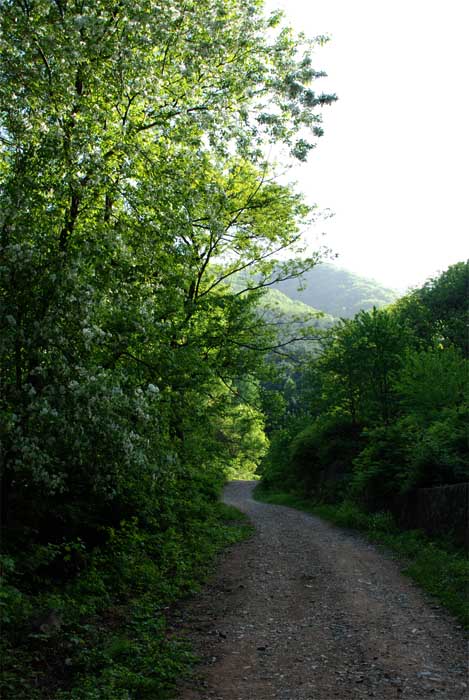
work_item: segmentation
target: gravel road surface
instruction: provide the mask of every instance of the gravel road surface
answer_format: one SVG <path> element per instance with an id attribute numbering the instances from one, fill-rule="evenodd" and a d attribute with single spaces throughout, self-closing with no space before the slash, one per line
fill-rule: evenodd
<path id="1" fill-rule="evenodd" d="M 202 661 L 189 687 L 180 687 L 178 700 L 326 700 L 355 698 L 467 700 L 469 696 L 467 657 L 468 648 L 461 629 L 445 612 L 430 602 L 400 571 L 399 563 L 359 537 L 307 514 L 286 507 L 263 504 L 251 499 L 254 482 L 232 482 L 225 490 L 224 500 L 247 514 L 257 530 L 251 539 L 233 547 L 222 556 L 217 573 L 202 592 L 183 610 L 183 625 Z"/>

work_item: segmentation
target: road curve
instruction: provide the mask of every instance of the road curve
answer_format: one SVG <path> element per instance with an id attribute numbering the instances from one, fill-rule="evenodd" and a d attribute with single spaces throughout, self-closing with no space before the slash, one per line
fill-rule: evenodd
<path id="1" fill-rule="evenodd" d="M 183 627 L 203 660 L 192 683 L 179 689 L 178 700 L 327 700 L 352 698 L 468 700 L 469 682 L 467 672 L 467 645 L 459 626 L 437 606 L 431 603 L 400 571 L 399 564 L 362 539 L 312 516 L 289 508 L 258 503 L 251 498 L 254 482 L 233 482 L 225 489 L 224 500 L 247 514 L 256 528 L 252 539 L 233 547 L 222 556 L 217 573 L 202 592 L 183 610 Z"/>

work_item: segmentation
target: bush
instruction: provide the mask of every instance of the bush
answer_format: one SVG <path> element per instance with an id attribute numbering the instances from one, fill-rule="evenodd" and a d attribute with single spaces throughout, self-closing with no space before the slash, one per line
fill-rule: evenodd
<path id="1" fill-rule="evenodd" d="M 301 483 L 307 492 L 313 491 L 321 497 L 335 498 L 344 489 L 347 475 L 351 472 L 352 459 L 359 451 L 361 444 L 361 427 L 355 424 L 346 416 L 338 414 L 332 415 L 327 414 L 316 419 L 313 424 L 296 435 L 292 442 L 289 453 L 290 466 L 296 480 Z"/>
<path id="2" fill-rule="evenodd" d="M 451 408 L 442 411 L 439 419 L 435 421 L 424 431 L 420 440 L 413 451 L 411 461 L 412 468 L 407 487 L 423 487 L 464 482 L 468 480 L 469 446 L 467 427 L 469 423 L 469 406 L 458 408 Z"/>
<path id="3" fill-rule="evenodd" d="M 440 418 L 426 427 L 419 425 L 412 416 L 404 417 L 392 425 L 379 427 L 364 432 L 368 444 L 354 460 L 351 484 L 351 496 L 372 510 L 378 510 L 390 507 L 397 496 L 407 493 L 417 488 L 445 485 L 467 481 L 467 467 L 469 455 L 467 432 L 469 413 L 468 408 L 449 408 L 440 412 Z"/>
<path id="4" fill-rule="evenodd" d="M 351 496 L 372 510 L 380 510 L 388 508 L 394 497 L 404 489 L 409 480 L 409 460 L 415 436 L 412 423 L 402 421 L 389 426 L 381 426 L 364 432 L 367 442 L 365 447 L 353 461 L 353 475 L 351 481 Z"/>
<path id="5" fill-rule="evenodd" d="M 305 418 L 290 418 L 285 427 L 278 430 L 270 437 L 269 451 L 262 461 L 259 472 L 261 472 L 263 485 L 267 488 L 275 487 L 294 488 L 296 485 L 296 478 L 290 468 L 290 463 L 288 457 L 290 445 L 296 434 L 304 428 L 305 424 Z"/>

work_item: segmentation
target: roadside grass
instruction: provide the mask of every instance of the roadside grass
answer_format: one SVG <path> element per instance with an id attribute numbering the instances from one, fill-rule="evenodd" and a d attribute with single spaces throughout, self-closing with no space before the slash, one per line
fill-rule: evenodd
<path id="1" fill-rule="evenodd" d="M 189 676 L 196 660 L 187 642 L 177 637 L 168 628 L 166 620 L 174 604 L 198 591 L 213 568 L 218 553 L 226 547 L 248 537 L 253 529 L 244 514 L 222 503 L 216 503 L 205 511 L 205 516 L 191 522 L 191 530 L 185 535 L 170 532 L 166 539 L 142 531 L 136 522 L 125 525 L 110 540 L 105 551 L 96 551 L 86 569 L 76 579 L 65 586 L 47 590 L 40 596 L 28 597 L 11 586 L 0 595 L 0 605 L 6 596 L 17 596 L 25 611 L 7 634 L 3 634 L 0 644 L 3 659 L 0 686 L 1 697 L 23 700 L 161 700 L 173 697 L 176 681 Z M 31 610 L 44 619 L 44 612 L 52 609 L 60 623 L 38 629 L 31 620 Z"/>
<path id="2" fill-rule="evenodd" d="M 228 523 L 236 524 L 241 530 L 240 534 L 242 539 L 252 533 L 253 528 L 250 524 L 247 516 L 236 508 L 221 502 L 218 505 L 219 514 L 225 524 Z"/>
<path id="3" fill-rule="evenodd" d="M 403 573 L 411 578 L 425 591 L 433 596 L 448 610 L 452 613 L 465 629 L 469 631 L 469 560 L 466 552 L 453 546 L 449 541 L 431 539 L 420 530 L 401 531 L 397 528 L 390 512 L 384 512 L 368 514 L 360 509 L 356 504 L 345 502 L 336 505 L 318 504 L 298 494 L 265 490 L 260 483 L 254 491 L 254 498 L 265 503 L 287 506 L 318 516 L 339 526 L 360 531 L 371 541 L 384 546 L 401 556 L 404 564 Z"/>

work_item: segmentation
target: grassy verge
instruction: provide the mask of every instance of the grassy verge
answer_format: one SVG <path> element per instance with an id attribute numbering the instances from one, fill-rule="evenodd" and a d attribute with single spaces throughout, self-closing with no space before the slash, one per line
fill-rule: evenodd
<path id="1" fill-rule="evenodd" d="M 96 551 L 87 562 L 86 568 L 65 585 L 45 585 L 44 593 L 32 596 L 10 585 L 5 586 L 0 597 L 0 605 L 10 611 L 1 642 L 3 660 L 0 687 L 1 697 L 19 700 L 158 700 L 171 697 L 176 681 L 189 674 L 194 658 L 188 645 L 168 632 L 165 618 L 175 602 L 197 591 L 213 567 L 216 555 L 225 547 L 248 536 L 252 530 L 244 515 L 231 507 L 218 502 L 192 519 L 186 532 L 149 533 L 142 530 L 136 522 L 124 523 L 119 531 L 111 533 L 106 550 Z"/>
<path id="2" fill-rule="evenodd" d="M 419 584 L 422 589 L 433 596 L 455 616 L 465 629 L 469 631 L 469 561 L 465 552 L 454 548 L 447 542 L 431 540 L 420 530 L 402 531 L 395 526 L 391 513 L 380 513 L 368 514 L 359 509 L 355 504 L 346 502 L 338 505 L 317 504 L 298 495 L 281 492 L 265 491 L 260 484 L 256 487 L 254 495 L 257 500 L 268 503 L 292 507 L 324 518 L 340 526 L 361 531 L 370 540 L 385 546 L 402 557 L 406 566 L 402 571 Z"/>

